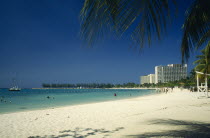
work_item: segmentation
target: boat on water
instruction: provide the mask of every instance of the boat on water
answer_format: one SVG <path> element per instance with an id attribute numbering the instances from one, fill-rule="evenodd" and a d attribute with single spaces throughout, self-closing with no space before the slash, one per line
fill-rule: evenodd
<path id="1" fill-rule="evenodd" d="M 21 91 L 21 88 L 18 87 L 17 82 L 14 78 L 13 80 L 13 85 L 10 89 L 9 87 L 9 91 Z"/>
<path id="2" fill-rule="evenodd" d="M 20 88 L 16 86 L 9 88 L 9 91 L 21 91 L 21 88 Z"/>

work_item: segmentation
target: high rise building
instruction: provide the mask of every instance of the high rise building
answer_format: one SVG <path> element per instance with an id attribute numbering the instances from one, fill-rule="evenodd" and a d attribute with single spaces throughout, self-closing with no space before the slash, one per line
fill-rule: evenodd
<path id="1" fill-rule="evenodd" d="M 142 76 L 140 77 L 141 83 L 141 84 L 148 83 L 155 83 L 155 74 L 148 74 L 150 75 Z"/>
<path id="2" fill-rule="evenodd" d="M 155 83 L 161 82 L 162 83 L 170 82 L 171 81 L 175 81 L 179 80 L 184 79 L 187 77 L 187 64 L 182 65 L 180 64 L 169 64 L 166 66 L 156 66 L 155 69 Z"/>

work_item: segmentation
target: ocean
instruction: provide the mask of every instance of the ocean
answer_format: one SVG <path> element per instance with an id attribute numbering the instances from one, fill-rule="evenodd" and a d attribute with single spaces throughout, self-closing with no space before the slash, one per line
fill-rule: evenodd
<path id="1" fill-rule="evenodd" d="M 132 98 L 142 96 L 154 94 L 156 93 L 155 90 L 135 89 L 23 89 L 20 91 L 8 91 L 8 89 L 0 89 L 0 114 L 25 111 L 41 109 L 46 109 L 64 106 L 75 105 L 90 103 L 109 101 L 124 99 Z"/>

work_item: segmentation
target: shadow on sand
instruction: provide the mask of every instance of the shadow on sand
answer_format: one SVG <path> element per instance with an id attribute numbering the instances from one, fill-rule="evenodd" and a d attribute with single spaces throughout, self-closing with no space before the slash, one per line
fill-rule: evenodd
<path id="1" fill-rule="evenodd" d="M 94 135 L 99 134 L 103 135 L 104 138 L 107 137 L 111 136 L 109 135 L 111 134 L 121 130 L 121 129 L 125 129 L 123 127 L 119 127 L 115 129 L 110 131 L 111 130 L 100 129 L 84 128 L 86 129 L 82 128 L 76 128 L 73 130 L 69 130 L 59 131 L 60 135 L 53 135 L 37 136 L 31 136 L 27 138 L 60 138 L 64 137 L 79 138 L 84 138 Z"/>
<path id="2" fill-rule="evenodd" d="M 150 121 L 151 125 L 158 125 L 175 126 L 183 126 L 183 129 L 179 130 L 172 130 L 157 132 L 146 133 L 134 135 L 128 135 L 128 137 L 138 138 L 153 137 L 176 137 L 193 138 L 210 138 L 210 124 L 198 122 L 183 121 L 179 120 L 174 120 L 168 119 L 170 120 L 164 120 L 160 119 L 158 120 L 154 120 Z"/>

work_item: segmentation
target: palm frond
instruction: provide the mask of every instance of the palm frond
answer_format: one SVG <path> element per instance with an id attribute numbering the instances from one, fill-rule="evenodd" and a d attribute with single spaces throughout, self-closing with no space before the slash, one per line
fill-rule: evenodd
<path id="1" fill-rule="evenodd" d="M 81 29 L 80 33 L 83 39 L 91 45 L 95 43 L 97 37 L 98 38 L 103 37 L 106 32 L 106 31 L 113 30 L 115 26 L 115 21 L 114 23 L 117 13 L 117 9 L 119 2 L 119 0 L 86 0 L 80 14 L 81 14 L 81 20 L 82 22 Z"/>
<path id="2" fill-rule="evenodd" d="M 139 18 L 139 20 L 138 24 L 134 30 L 131 37 L 133 37 L 132 38 L 136 44 L 140 44 L 140 46 L 142 49 L 146 41 L 147 42 L 151 45 L 151 41 L 152 33 L 156 34 L 157 37 L 160 41 L 162 33 L 166 31 L 167 22 L 170 18 L 170 14 L 168 1 L 166 0 L 161 1 L 155 0 L 145 0 L 143 4 L 140 5 L 144 5 L 143 9 Z"/>
<path id="3" fill-rule="evenodd" d="M 204 64 L 198 64 L 195 68 L 195 70 L 201 72 L 205 73 L 205 72 L 206 68 L 205 70 L 206 65 Z"/>
<path id="4" fill-rule="evenodd" d="M 196 48 L 200 48 L 198 47 L 202 46 L 202 44 L 208 41 L 209 41 L 210 35 L 210 30 L 208 30 L 201 38 L 198 43 Z"/>
<path id="5" fill-rule="evenodd" d="M 194 61 L 193 64 L 203 64 L 207 61 L 204 59 L 201 59 Z"/>
<path id="6" fill-rule="evenodd" d="M 197 55 L 196 58 L 205 58 L 205 55 Z"/>
<path id="7" fill-rule="evenodd" d="M 190 56 L 190 52 L 195 48 L 199 48 L 199 47 L 210 39 L 209 31 L 210 27 L 210 9 L 209 11 L 210 5 L 210 1 L 208 0 L 195 0 L 191 7 L 187 10 L 186 15 L 187 16 L 183 26 L 183 31 L 184 31 L 182 39 L 181 49 L 182 55 L 182 60 L 183 62 L 187 61 Z"/>
<path id="8" fill-rule="evenodd" d="M 203 55 L 196 56 L 198 57 L 196 58 L 200 58 L 193 63 L 196 64 L 197 64 L 195 68 L 196 71 L 202 72 L 206 74 L 209 74 L 210 72 L 210 41 L 209 41 L 205 48 L 202 50 L 201 51 Z"/>
<path id="9" fill-rule="evenodd" d="M 171 12 L 169 7 L 170 3 L 176 3 L 175 0 L 170 1 L 168 0 L 86 0 L 83 7 L 81 11 L 81 30 L 80 32 L 82 39 L 92 45 L 105 35 L 106 33 L 111 32 L 115 34 L 120 37 L 127 31 L 131 32 L 131 39 L 137 44 L 141 47 L 143 47 L 145 43 L 151 44 L 151 38 L 153 33 L 159 39 L 161 39 L 161 35 L 166 31 L 167 24 L 170 19 Z M 176 5 L 172 4 L 170 5 Z"/>

